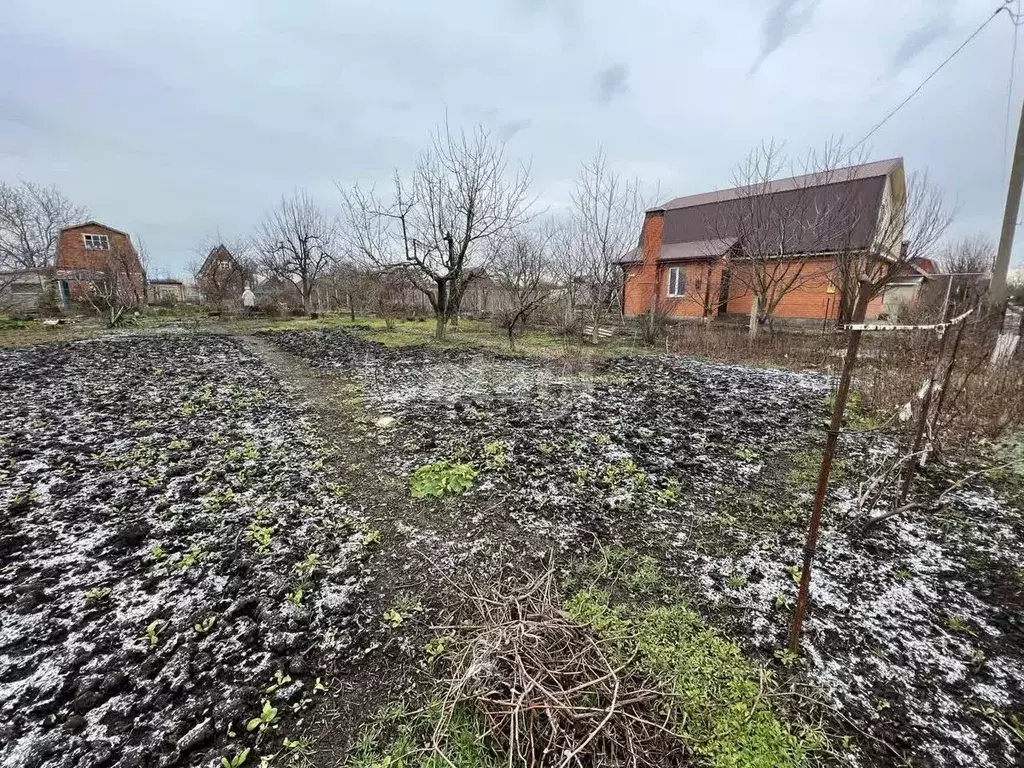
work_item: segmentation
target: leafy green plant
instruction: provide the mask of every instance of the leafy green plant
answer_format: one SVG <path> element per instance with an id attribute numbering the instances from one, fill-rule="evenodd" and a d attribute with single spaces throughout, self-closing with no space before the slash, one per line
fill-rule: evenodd
<path id="1" fill-rule="evenodd" d="M 970 659 L 970 666 L 975 673 L 979 672 L 987 660 L 987 656 L 983 650 L 978 649 L 973 652 Z"/>
<path id="2" fill-rule="evenodd" d="M 973 634 L 970 624 L 962 618 L 950 615 L 946 617 L 943 622 L 943 626 L 953 632 Z"/>
<path id="3" fill-rule="evenodd" d="M 181 569 L 187 569 L 195 566 L 206 557 L 208 553 L 197 544 L 192 544 L 189 549 L 182 557 L 178 564 Z"/>
<path id="4" fill-rule="evenodd" d="M 396 628 L 402 624 L 404 620 L 403 614 L 393 608 L 386 611 L 383 615 L 384 620 L 389 623 L 392 628 Z"/>
<path id="5" fill-rule="evenodd" d="M 752 462 L 757 460 L 760 456 L 759 452 L 751 446 L 746 446 L 736 450 L 734 455 L 739 459 L 745 462 Z"/>
<path id="6" fill-rule="evenodd" d="M 256 548 L 257 553 L 262 555 L 268 553 L 274 529 L 268 526 L 261 525 L 259 522 L 252 521 L 247 528 L 247 531 Z"/>
<path id="7" fill-rule="evenodd" d="M 98 602 L 103 600 L 110 596 L 111 592 L 111 588 L 101 587 L 96 587 L 88 590 L 84 593 L 86 601 L 94 602 Z"/>
<path id="8" fill-rule="evenodd" d="M 500 440 L 487 443 L 483 448 L 483 455 L 485 459 L 486 466 L 491 469 L 498 469 L 503 468 L 507 465 L 508 457 L 508 447 L 505 442 Z"/>
<path id="9" fill-rule="evenodd" d="M 596 445 L 607 446 L 612 444 L 612 440 L 610 436 L 606 434 L 599 434 L 594 436 L 593 440 Z"/>
<path id="10" fill-rule="evenodd" d="M 148 625 L 145 630 L 145 637 L 150 647 L 155 647 L 159 642 L 159 633 L 167 623 L 159 620 L 155 620 Z"/>
<path id="11" fill-rule="evenodd" d="M 741 589 L 745 587 L 747 583 L 747 577 L 741 574 L 732 574 L 728 580 L 728 586 L 733 589 Z"/>
<path id="12" fill-rule="evenodd" d="M 265 693 L 270 694 L 287 685 L 292 682 L 292 677 L 279 669 L 275 671 L 274 678 L 274 682 L 265 688 Z"/>
<path id="13" fill-rule="evenodd" d="M 307 554 L 306 559 L 298 563 L 294 566 L 295 570 L 300 576 L 307 577 L 313 574 L 316 569 L 320 565 L 320 561 L 318 557 L 315 553 L 311 552 Z"/>
<path id="14" fill-rule="evenodd" d="M 460 494 L 469 488 L 478 473 L 471 465 L 464 463 L 454 463 L 446 461 L 439 461 L 434 463 L 419 467 L 413 474 L 410 483 L 410 490 L 412 498 L 419 499 L 433 497 L 439 498 L 451 494 Z"/>
<path id="15" fill-rule="evenodd" d="M 906 568 L 900 568 L 893 571 L 893 575 L 895 579 L 902 582 L 911 579 L 913 576 L 913 572 Z"/>
<path id="16" fill-rule="evenodd" d="M 296 587 L 286 594 L 286 599 L 295 606 L 301 606 L 304 594 L 302 587 Z"/>
<path id="17" fill-rule="evenodd" d="M 658 492 L 658 496 L 663 503 L 669 504 L 679 499 L 681 492 L 681 484 L 675 480 L 670 480 L 666 487 Z"/>
<path id="18" fill-rule="evenodd" d="M 786 668 L 791 668 L 800 662 L 800 658 L 798 654 L 788 649 L 776 649 L 773 656 L 780 661 Z"/>
<path id="19" fill-rule="evenodd" d="M 589 473 L 586 468 L 578 467 L 573 469 L 572 474 L 573 480 L 576 485 L 581 487 L 585 485 L 589 478 Z"/>
<path id="20" fill-rule="evenodd" d="M 369 548 L 379 543 L 380 542 L 381 534 L 380 530 L 374 529 L 367 532 L 363 535 L 362 543 L 364 547 Z"/>
<path id="21" fill-rule="evenodd" d="M 448 646 L 451 642 L 452 638 L 448 636 L 436 637 L 431 640 L 425 645 L 425 649 L 428 660 L 428 664 L 432 664 L 439 658 L 447 652 Z"/>
<path id="22" fill-rule="evenodd" d="M 182 450 L 187 448 L 187 443 L 181 440 L 175 439 L 168 444 L 168 448 L 171 450 Z"/>
<path id="23" fill-rule="evenodd" d="M 278 709 L 272 706 L 269 700 L 264 700 L 262 709 L 259 715 L 247 721 L 246 730 L 251 732 L 257 729 L 262 732 L 272 725 L 277 719 Z"/>
<path id="24" fill-rule="evenodd" d="M 225 757 L 221 757 L 221 768 L 238 768 L 246 763 L 248 756 L 250 752 L 250 748 L 246 747 L 231 758 Z"/>
<path id="25" fill-rule="evenodd" d="M 801 580 L 802 572 L 801 566 L 793 564 L 794 565 L 785 566 L 784 570 L 793 579 L 794 583 L 799 584 Z"/>
<path id="26" fill-rule="evenodd" d="M 167 555 L 166 551 L 159 545 L 153 546 L 150 552 L 150 556 L 153 561 L 157 563 L 161 562 L 166 559 Z"/>
<path id="27" fill-rule="evenodd" d="M 216 622 L 216 617 L 211 615 L 203 619 L 194 625 L 195 631 L 200 634 L 204 634 L 210 631 Z"/>

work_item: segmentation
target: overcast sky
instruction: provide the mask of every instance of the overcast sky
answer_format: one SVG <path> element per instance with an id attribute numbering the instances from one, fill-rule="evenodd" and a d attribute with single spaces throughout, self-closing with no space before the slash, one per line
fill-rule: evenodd
<path id="1" fill-rule="evenodd" d="M 160 4 L 133 0 L 4 0 L 0 36 L 0 177 L 57 184 L 99 220 L 144 239 L 158 274 L 183 276 L 198 244 L 218 231 L 227 239 L 247 234 L 282 194 L 303 187 L 329 208 L 339 205 L 334 184 L 385 179 L 394 167 L 409 168 L 446 111 L 453 126 L 485 125 L 507 139 L 510 155 L 532 161 L 535 191 L 548 206 L 564 204 L 580 163 L 602 146 L 616 167 L 661 186 L 665 199 L 728 186 L 736 163 L 763 138 L 781 138 L 796 155 L 838 133 L 856 142 L 994 9 L 999 0 L 726 0 L 715 3 L 582 0 L 512 0 L 380 3 L 349 0 L 177 0 Z M 984 232 L 997 239 L 1010 154 L 1004 135 L 1014 27 L 1004 13 L 868 143 L 872 158 L 904 156 L 908 171 L 925 170 L 959 202 L 956 233 Z M 1015 78 L 1012 123 L 1016 128 L 1024 75 Z"/>

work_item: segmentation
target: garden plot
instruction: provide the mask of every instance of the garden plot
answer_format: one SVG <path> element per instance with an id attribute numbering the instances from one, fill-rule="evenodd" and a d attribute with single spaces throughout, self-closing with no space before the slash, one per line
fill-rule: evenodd
<path id="1" fill-rule="evenodd" d="M 240 342 L 220 335 L 165 335 L 73 343 L 0 353 L 0 767 L 220 765 L 221 757 L 257 764 L 259 756 L 281 751 L 284 736 L 296 733 L 323 688 L 317 677 L 324 665 L 356 647 L 355 618 L 361 586 L 362 538 L 333 485 L 324 480 L 318 446 L 299 408 L 266 369 Z"/>
<path id="2" fill-rule="evenodd" d="M 449 515 L 476 543 L 515 538 L 525 547 L 555 546 L 568 556 L 593 547 L 595 541 L 654 553 L 708 619 L 726 629 L 753 657 L 775 667 L 778 676 L 811 684 L 806 696 L 818 703 L 832 730 L 853 739 L 845 760 L 858 765 L 995 766 L 1019 764 L 1024 755 L 1020 717 L 1024 709 L 1024 638 L 1019 617 L 1024 606 L 1024 527 L 1019 502 L 979 475 L 948 496 L 943 511 L 894 519 L 865 536 L 851 526 L 855 485 L 874 461 L 897 450 L 893 443 L 856 435 L 844 438 L 815 573 L 803 661 L 782 653 L 827 408 L 828 380 L 816 375 L 697 363 L 671 358 L 620 359 L 601 363 L 586 381 L 561 376 L 533 362 L 462 351 L 388 349 L 339 331 L 271 333 L 267 338 L 316 365 L 339 368 L 363 383 L 367 404 L 398 419 L 387 446 L 386 463 L 408 477 L 427 464 L 458 468 L 473 484 L 462 496 L 436 503 L 438 515 Z M 922 477 L 918 493 L 935 495 L 964 473 L 932 466 Z"/>

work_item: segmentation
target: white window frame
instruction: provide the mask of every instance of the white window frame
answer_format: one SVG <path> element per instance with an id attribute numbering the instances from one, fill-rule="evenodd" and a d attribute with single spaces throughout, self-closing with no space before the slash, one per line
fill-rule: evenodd
<path id="1" fill-rule="evenodd" d="M 110 250 L 110 243 L 109 236 L 102 234 L 85 233 L 83 236 L 83 242 L 86 250 Z"/>
<path id="2" fill-rule="evenodd" d="M 668 268 L 667 296 L 675 298 L 683 296 L 685 291 L 685 273 L 683 267 L 677 266 Z"/>

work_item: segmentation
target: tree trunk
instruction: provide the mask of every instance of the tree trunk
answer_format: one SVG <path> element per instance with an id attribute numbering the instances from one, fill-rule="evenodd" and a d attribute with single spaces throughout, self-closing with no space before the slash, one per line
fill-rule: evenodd
<path id="1" fill-rule="evenodd" d="M 349 310 L 350 318 L 351 322 L 355 323 L 356 316 L 354 304 L 354 299 L 352 293 L 348 292 L 346 295 Z"/>
<path id="2" fill-rule="evenodd" d="M 435 310 L 436 318 L 436 328 L 435 335 L 438 340 L 443 340 L 445 337 L 445 333 L 448 316 L 448 284 L 446 280 L 436 280 L 437 290 L 437 302 Z"/>
<path id="3" fill-rule="evenodd" d="M 749 321 L 749 337 L 752 342 L 757 337 L 759 326 L 760 297 L 754 296 L 752 300 Z"/>

